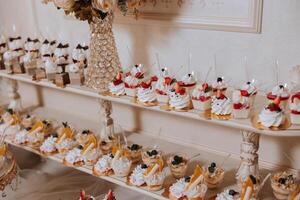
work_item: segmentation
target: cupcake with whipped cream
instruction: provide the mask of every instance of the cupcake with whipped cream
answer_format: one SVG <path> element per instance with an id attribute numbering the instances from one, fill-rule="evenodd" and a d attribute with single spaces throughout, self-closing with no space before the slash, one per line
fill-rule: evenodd
<path id="1" fill-rule="evenodd" d="M 232 189 L 228 189 L 223 192 L 219 194 L 217 194 L 217 198 L 216 196 L 215 200 L 238 200 L 239 198 L 239 193 Z"/>
<path id="2" fill-rule="evenodd" d="M 77 143 L 74 138 L 75 132 L 75 130 L 69 126 L 67 122 L 63 122 L 61 127 L 59 128 L 58 133 L 58 137 L 55 143 L 55 146 L 59 152 L 59 153 L 64 154 L 75 147 L 77 144 Z"/>
<path id="3" fill-rule="evenodd" d="M 177 111 L 186 111 L 192 108 L 192 104 L 189 93 L 187 92 L 185 88 L 181 87 L 178 83 L 176 83 L 174 89 L 171 89 L 169 92 L 169 107 L 174 110 Z"/>
<path id="4" fill-rule="evenodd" d="M 168 92 L 172 87 L 175 82 L 176 84 L 176 79 L 169 76 L 168 70 L 166 68 L 162 68 L 161 71 L 161 72 L 156 83 L 155 82 L 155 87 L 157 99 L 160 103 L 167 104 L 169 100 L 168 93 Z"/>
<path id="5" fill-rule="evenodd" d="M 138 65 L 133 66 L 130 72 L 127 72 L 126 75 L 124 82 L 125 82 L 125 89 L 126 95 L 133 97 L 136 97 L 137 91 L 137 89 L 140 83 L 144 78 L 144 68 L 142 64 L 138 64 Z"/>
<path id="6" fill-rule="evenodd" d="M 207 83 L 203 83 L 202 85 L 196 86 L 192 93 L 192 100 L 194 109 L 196 109 L 202 111 L 210 110 L 211 109 L 211 105 L 212 87 Z"/>
<path id="7" fill-rule="evenodd" d="M 189 200 L 204 200 L 205 195 L 207 191 L 207 187 L 204 183 L 204 180 L 201 167 L 197 165 L 192 176 L 187 176 L 183 178 L 180 179 L 169 188 L 169 199 L 172 200 L 182 200 L 180 199 Z"/>
<path id="8" fill-rule="evenodd" d="M 280 106 L 281 97 L 277 97 L 273 102 L 269 103 L 269 105 L 262 110 L 258 117 L 258 121 L 257 119 L 258 124 L 258 128 L 269 128 L 275 130 L 279 129 L 281 126 L 281 128 L 285 128 L 286 123 L 287 119 L 285 113 Z"/>
<path id="9" fill-rule="evenodd" d="M 295 183 L 295 178 L 292 174 L 285 171 L 283 172 L 279 172 L 274 174 L 271 178 L 271 184 L 273 191 L 274 196 L 279 200 L 283 200 L 288 199 L 288 197 L 292 192 L 296 190 L 297 186 L 296 181 Z"/>
<path id="10" fill-rule="evenodd" d="M 172 156 L 171 156 L 168 161 L 169 167 L 172 174 L 176 179 L 181 178 L 185 176 L 187 170 L 188 164 L 188 160 L 186 156 L 185 155 L 177 154 Z"/>
<path id="11" fill-rule="evenodd" d="M 58 138 L 58 135 L 56 134 L 50 134 L 52 135 L 48 136 L 39 148 L 40 152 L 46 155 L 51 155 L 58 152 L 57 151 L 56 145 L 55 145 Z"/>
<path id="12" fill-rule="evenodd" d="M 143 163 L 148 164 L 146 165 L 151 165 L 152 163 L 156 163 L 157 161 L 162 159 L 162 151 L 159 150 L 155 148 L 146 148 L 148 149 L 144 149 L 142 153 L 142 159 Z"/>
<path id="13" fill-rule="evenodd" d="M 114 157 L 114 155 L 110 153 L 110 154 L 103 155 L 96 163 L 93 167 L 93 174 L 97 176 L 109 176 L 113 174 L 112 163 L 112 161 Z"/>
<path id="14" fill-rule="evenodd" d="M 142 151 L 143 147 L 141 145 L 135 144 L 130 144 L 132 145 L 128 145 L 126 150 L 130 159 L 134 165 L 135 164 L 138 163 L 140 160 L 141 162 L 142 156 Z"/>
<path id="15" fill-rule="evenodd" d="M 4 53 L 8 50 L 7 47 L 7 43 L 6 39 L 2 34 L 0 37 L 0 70 L 1 70 L 5 69 L 4 60 L 4 56 L 3 58 Z"/>
<path id="16" fill-rule="evenodd" d="M 42 144 L 44 140 L 50 133 L 53 129 L 53 126 L 51 122 L 46 120 L 40 121 L 42 120 L 38 120 L 32 127 L 29 131 L 29 132 L 27 136 L 28 140 L 28 144 L 33 147 L 33 148 L 38 147 Z"/>
<path id="17" fill-rule="evenodd" d="M 66 166 L 82 166 L 84 163 L 84 159 L 81 152 L 82 152 L 83 148 L 83 146 L 82 145 L 78 145 L 78 146 L 69 151 L 65 156 L 63 162 Z"/>
<path id="18" fill-rule="evenodd" d="M 125 91 L 125 84 L 122 79 L 122 73 L 120 72 L 118 72 L 116 76 L 112 82 L 110 83 L 109 84 L 108 89 L 109 87 L 109 91 L 112 96 L 122 96 L 126 94 Z"/>
<path id="19" fill-rule="evenodd" d="M 143 105 L 148 106 L 153 106 L 157 105 L 158 101 L 157 103 L 156 93 L 152 86 L 151 81 L 150 82 L 146 82 L 142 81 L 139 86 L 137 92 L 137 101 Z"/>
<path id="20" fill-rule="evenodd" d="M 213 189 L 218 187 L 222 181 L 223 181 L 225 172 L 222 168 L 217 166 L 216 163 L 213 162 L 208 166 L 204 168 L 204 178 L 205 182 L 209 189 Z"/>
<path id="21" fill-rule="evenodd" d="M 214 96 L 212 97 L 211 112 L 212 117 L 216 119 L 226 120 L 230 119 L 232 111 L 232 108 L 231 101 L 225 94 L 226 91 L 228 86 L 227 85 L 222 77 L 218 77 L 216 81 L 212 84 L 213 92 L 214 92 Z"/>
<path id="22" fill-rule="evenodd" d="M 279 105 L 283 110 L 287 110 L 286 109 L 290 95 L 289 89 L 288 89 L 286 85 L 276 85 L 267 95 L 267 99 L 271 102 L 272 102 L 278 97 L 280 97 L 280 105 Z"/>
<path id="23" fill-rule="evenodd" d="M 128 175 L 129 175 L 132 163 L 132 161 L 128 158 L 126 157 L 126 153 L 123 149 L 119 149 L 114 153 L 114 157 L 111 164 L 113 170 L 115 175 L 119 177 L 124 177 Z"/>
<path id="24" fill-rule="evenodd" d="M 134 186 L 141 187 L 146 186 L 146 182 L 144 174 L 147 172 L 148 166 L 145 164 L 139 164 L 141 165 L 137 165 L 135 169 L 132 172 L 129 178 L 129 180 L 130 184 Z"/>
<path id="25" fill-rule="evenodd" d="M 22 118 L 21 124 L 24 128 L 28 128 L 33 126 L 36 120 L 37 119 L 33 116 L 29 114 L 27 114 L 24 118 L 23 116 L 23 120 Z"/>
<path id="26" fill-rule="evenodd" d="M 166 172 L 167 174 L 166 168 L 164 168 L 164 163 L 162 159 L 161 159 L 157 161 L 157 162 L 150 165 L 149 166 L 144 174 L 145 181 L 147 186 L 147 189 L 150 191 L 157 191 L 162 189 L 164 182 L 164 181 L 166 177 Z"/>
<path id="27" fill-rule="evenodd" d="M 197 84 L 194 74 L 194 72 L 186 74 L 178 81 L 180 82 L 178 82 L 181 87 L 185 88 L 188 93 L 189 93 L 190 95 L 196 86 L 196 82 Z"/>
<path id="28" fill-rule="evenodd" d="M 291 123 L 294 124 L 300 124 L 300 92 L 296 92 L 298 93 L 293 94 L 291 98 L 290 105 L 291 115 L 290 113 L 291 119 Z"/>
<path id="29" fill-rule="evenodd" d="M 241 95 L 240 91 L 236 90 L 237 91 L 234 91 L 232 95 L 233 107 L 232 113 L 234 118 L 239 119 L 245 119 L 249 118 L 250 112 L 250 106 L 251 108 L 250 102 L 250 98 Z"/>

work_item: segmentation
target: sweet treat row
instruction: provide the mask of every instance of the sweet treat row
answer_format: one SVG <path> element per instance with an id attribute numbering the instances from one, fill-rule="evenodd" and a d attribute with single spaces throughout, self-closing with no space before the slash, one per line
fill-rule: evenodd
<path id="1" fill-rule="evenodd" d="M 239 88 L 233 91 L 232 98 L 227 95 L 228 85 L 223 77 L 219 77 L 211 84 L 205 82 L 201 84 L 197 84 L 196 80 L 193 73 L 187 74 L 178 80 L 170 75 L 166 68 L 161 69 L 160 73 L 155 76 L 146 77 L 145 70 L 142 65 L 136 65 L 126 72 L 119 72 L 114 79 L 109 85 L 109 92 L 105 94 L 117 97 L 126 95 L 135 99 L 137 103 L 146 106 L 153 106 L 160 105 L 162 109 L 167 110 L 184 111 L 188 111 L 194 108 L 200 112 L 209 113 L 211 118 L 222 120 L 227 120 L 232 118 L 241 119 L 246 119 L 252 117 L 255 104 L 255 100 L 258 90 L 255 81 L 247 82 Z M 276 85 L 266 96 L 268 104 L 255 119 L 254 126 L 261 129 L 271 129 L 275 130 L 288 128 L 290 124 L 289 116 L 293 124 L 300 124 L 300 91 L 291 95 L 286 85 Z M 288 107 L 290 107 L 291 112 L 289 114 Z"/>
<path id="2" fill-rule="evenodd" d="M 61 87 L 71 83 L 71 84 L 82 85 L 84 82 L 84 71 L 87 66 L 87 53 L 88 47 L 80 44 L 74 49 L 70 59 L 69 52 L 69 44 L 58 43 L 57 41 L 51 41 L 45 38 L 42 42 L 38 39 L 27 38 L 25 42 L 22 41 L 22 37 L 10 37 L 7 39 L 3 36 L 0 37 L 0 69 L 6 69 L 9 73 L 18 74 L 26 73 L 31 76 L 32 76 L 33 80 L 37 80 L 47 79 L 52 82 Z"/>
<path id="3" fill-rule="evenodd" d="M 163 151 L 156 147 L 152 148 L 145 148 L 141 145 L 137 144 L 122 143 L 120 137 L 116 135 L 111 135 L 104 138 L 99 138 L 90 130 L 77 131 L 69 123 L 64 122 L 60 125 L 48 120 L 42 120 L 30 115 L 21 116 L 9 108 L 1 115 L 0 135 L 4 135 L 12 139 L 14 143 L 21 145 L 25 145 L 35 149 L 45 156 L 60 154 L 63 158 L 63 164 L 74 167 L 88 165 L 93 167 L 92 171 L 95 176 L 111 176 L 124 177 L 128 185 L 145 189 L 151 191 L 156 191 L 164 189 L 167 197 L 172 200 L 203 200 L 208 190 L 219 187 L 224 179 L 226 173 L 222 166 L 213 162 L 207 166 L 203 166 L 197 165 L 192 176 L 187 176 L 187 169 L 192 158 L 190 158 L 183 154 L 177 153 L 166 158 Z M 276 199 L 284 199 L 297 200 L 300 191 L 292 174 L 287 172 L 278 172 L 273 175 L 271 179 L 271 183 Z M 250 176 L 245 180 L 240 180 L 241 189 L 239 191 L 231 190 L 227 190 L 213 198 L 217 200 L 235 199 L 250 200 L 257 199 L 258 194 L 263 186 L 259 177 Z M 166 187 L 165 181 L 170 173 L 176 180 L 170 187 Z"/>

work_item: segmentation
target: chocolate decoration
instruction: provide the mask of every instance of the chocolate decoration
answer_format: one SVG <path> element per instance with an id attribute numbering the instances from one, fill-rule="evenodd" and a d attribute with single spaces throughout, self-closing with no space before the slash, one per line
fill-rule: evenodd
<path id="1" fill-rule="evenodd" d="M 10 37 L 9 40 L 11 42 L 15 40 L 21 40 L 21 39 L 20 35 L 19 37 Z"/>
<path id="2" fill-rule="evenodd" d="M 69 44 L 65 44 L 59 43 L 60 44 L 56 47 L 59 48 L 68 48 L 69 46 Z"/>
<path id="3" fill-rule="evenodd" d="M 87 46 L 81 46 L 79 43 L 76 48 L 77 49 L 81 49 L 86 50 L 90 48 Z"/>

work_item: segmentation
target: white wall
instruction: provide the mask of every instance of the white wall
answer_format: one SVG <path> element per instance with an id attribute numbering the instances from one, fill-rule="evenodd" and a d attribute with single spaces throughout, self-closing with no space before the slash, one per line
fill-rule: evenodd
<path id="1" fill-rule="evenodd" d="M 125 69 L 128 65 L 138 62 L 144 63 L 148 66 L 154 62 L 154 53 L 159 52 L 163 64 L 175 71 L 182 65 L 187 65 L 189 50 L 193 55 L 193 69 L 203 76 L 213 61 L 213 54 L 217 54 L 218 69 L 221 74 L 237 82 L 245 79 L 244 69 L 241 65 L 242 57 L 247 56 L 251 68 L 250 77 L 254 77 L 264 83 L 264 88 L 270 87 L 275 81 L 273 66 L 277 57 L 280 63 L 280 78 L 281 82 L 288 80 L 288 70 L 293 66 L 300 63 L 300 40 L 299 36 L 300 30 L 300 0 L 264 0 L 262 34 L 255 34 L 213 31 L 156 26 L 125 24 L 115 24 L 115 34 L 122 65 Z M 241 137 L 237 130 L 212 127 L 201 122 L 174 117 L 142 110 L 138 110 L 122 105 L 114 105 L 114 116 L 119 123 L 128 127 L 141 129 L 149 133 L 157 133 L 162 126 L 163 131 L 162 135 L 218 150 L 239 154 L 239 144 Z M 59 37 L 63 40 L 70 41 L 74 46 L 77 42 L 88 41 L 88 25 L 82 22 L 66 19 L 61 11 L 57 11 L 54 6 L 42 5 L 39 0 L 12 0 L 8 1 L 0 0 L 0 29 L 11 31 L 11 24 L 15 23 L 17 27 L 24 36 L 35 35 L 39 32 L 48 37 L 55 38 Z M 274 163 L 300 168 L 300 139 L 286 139 L 262 137 L 260 153 L 262 160 Z M 47 106 L 57 106 L 59 101 L 70 101 L 70 108 L 76 108 L 76 103 L 71 101 L 71 97 L 67 96 L 62 93 L 47 89 L 44 93 Z M 81 98 L 86 107 L 75 109 L 72 112 L 86 115 L 96 114 L 93 109 L 97 104 L 90 99 Z M 25 85 L 22 90 L 22 94 L 27 98 L 31 98 L 30 94 L 31 87 Z M 282 155 L 283 150 L 295 159 L 295 163 L 291 163 Z M 127 44 L 134 54 L 134 61 L 128 55 Z M 174 124 L 174 120 L 181 122 Z M 68 109 L 63 107 L 60 109 Z"/>

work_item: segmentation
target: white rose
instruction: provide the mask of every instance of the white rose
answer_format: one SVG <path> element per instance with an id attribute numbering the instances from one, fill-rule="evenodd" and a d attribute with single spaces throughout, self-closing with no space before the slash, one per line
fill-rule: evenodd
<path id="1" fill-rule="evenodd" d="M 95 9 L 100 10 L 103 12 L 107 12 L 113 9 L 115 3 L 114 0 L 92 0 L 92 5 Z"/>
<path id="2" fill-rule="evenodd" d="M 69 10 L 74 6 L 75 2 L 75 0 L 54 0 L 54 3 L 56 6 L 65 10 Z"/>

